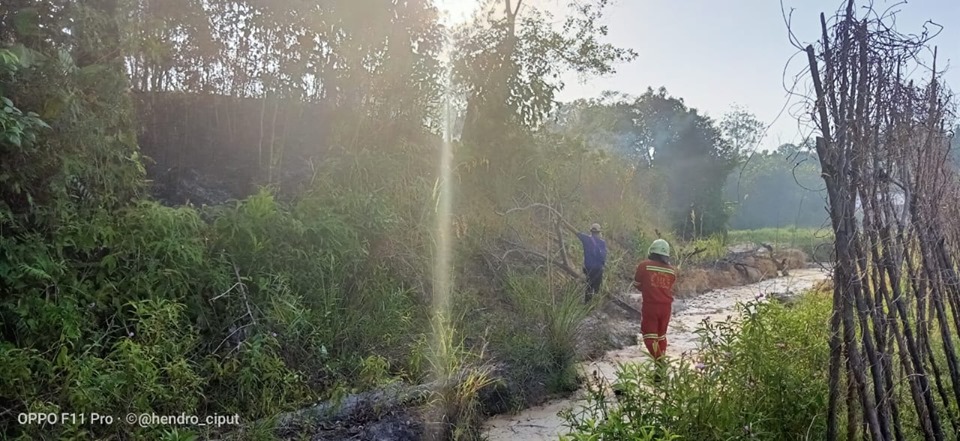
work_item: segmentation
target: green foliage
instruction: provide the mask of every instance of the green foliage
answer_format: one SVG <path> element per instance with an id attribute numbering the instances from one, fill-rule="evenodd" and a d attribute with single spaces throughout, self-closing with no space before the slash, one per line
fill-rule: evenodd
<path id="1" fill-rule="evenodd" d="M 36 154 L 38 135 L 41 130 L 51 128 L 33 112 L 25 113 L 14 105 L 13 101 L 4 93 L 11 79 L 18 71 L 26 66 L 24 60 L 12 50 L 6 49 L 0 49 L 0 154 L 5 158 L 14 158 L 20 155 L 29 155 Z M 9 193 L 25 197 L 28 203 L 32 203 L 32 195 L 28 192 L 27 183 L 23 181 L 11 163 L 6 160 L 0 166 L 0 184 L 4 189 L 9 188 Z M 4 222 L 9 215 L 10 206 L 5 200 L 11 196 L 6 196 L 0 208 L 0 222 Z"/>
<path id="2" fill-rule="evenodd" d="M 640 364 L 622 365 L 618 373 L 618 383 L 623 393 L 615 403 L 609 403 L 602 390 L 594 387 L 588 404 L 582 410 L 564 415 L 575 432 L 569 439 L 634 439 L 637 434 L 653 439 L 721 440 L 726 439 L 820 439 L 826 435 L 825 415 L 827 394 L 828 338 L 828 321 L 831 308 L 830 297 L 810 292 L 791 309 L 776 303 L 750 302 L 742 306 L 742 322 L 727 321 L 718 323 L 704 322 L 698 330 L 702 340 L 700 352 L 696 359 L 681 358 L 661 384 L 653 384 L 651 367 Z"/>
<path id="3" fill-rule="evenodd" d="M 359 230 L 336 210 L 345 206 L 319 194 L 304 196 L 290 211 L 280 208 L 269 193 L 261 193 L 234 207 L 220 207 L 214 225 L 218 233 L 214 246 L 253 282 L 248 285 L 250 304 L 267 305 L 266 315 L 283 319 L 270 327 L 285 343 L 286 359 L 303 371 L 316 373 L 313 381 L 338 381 L 339 374 L 324 380 L 327 355 L 338 362 L 336 369 L 346 374 L 366 355 L 354 358 L 356 352 L 385 355 L 395 366 L 405 358 L 409 348 L 409 335 L 415 331 L 413 298 L 384 268 L 367 263 L 366 245 Z M 349 219 L 378 219 L 369 217 L 370 204 L 358 204 Z M 378 231 L 366 230 L 365 237 L 374 237 Z M 244 313 L 239 309 L 226 316 L 231 318 Z"/>
<path id="4" fill-rule="evenodd" d="M 678 244 L 673 253 L 672 263 L 681 268 L 687 265 L 695 264 L 712 263 L 727 256 L 728 252 L 727 243 L 723 236 L 715 235 L 708 238 L 700 238 L 692 241 L 684 242 L 672 242 Z"/>
<path id="5" fill-rule="evenodd" d="M 552 108 L 561 68 L 603 75 L 634 53 L 600 42 L 606 31 L 599 20 L 607 0 L 576 3 L 577 12 L 556 30 L 548 13 L 531 7 L 504 20 L 492 18 L 460 33 L 454 66 L 468 99 L 468 122 L 475 128 L 506 122 L 518 143 L 498 157 L 472 141 L 457 146 L 457 184 L 455 278 L 474 299 L 460 323 L 428 322 L 427 301 L 435 206 L 437 139 L 423 135 L 436 128 L 442 32 L 432 1 L 343 0 L 320 2 L 126 1 L 11 0 L 0 13 L 0 286 L 0 407 L 14 411 L 180 414 L 239 414 L 253 437 L 270 437 L 269 417 L 307 404 L 381 386 L 395 380 L 426 381 L 431 373 L 445 384 L 432 398 L 443 433 L 455 438 L 475 439 L 479 418 L 478 393 L 494 381 L 487 361 L 501 357 L 519 369 L 514 375 L 524 387 L 543 382 L 552 393 L 574 390 L 577 344 L 590 306 L 581 305 L 582 287 L 524 266 L 500 287 L 477 264 L 508 231 L 522 231 L 531 242 L 552 244 L 552 218 L 534 214 L 509 225 L 493 213 L 514 202 L 549 202 L 578 224 L 601 220 L 613 243 L 642 243 L 657 226 L 666 195 L 681 189 L 671 176 L 688 173 L 678 159 L 692 139 L 695 154 L 725 161 L 730 154 L 711 122 L 672 98 L 647 94 L 643 104 L 653 124 L 695 118 L 694 134 L 676 130 L 669 143 L 657 137 L 654 170 L 638 169 L 605 152 L 590 151 L 588 142 L 537 132 Z M 329 105 L 333 134 L 316 142 L 275 123 L 258 147 L 268 151 L 267 183 L 276 184 L 286 142 L 323 157 L 308 187 L 280 200 L 274 187 L 216 207 L 165 207 L 144 197 L 145 169 L 136 141 L 141 125 L 130 104 L 130 90 L 226 95 L 234 99 L 261 98 L 261 128 L 282 103 Z M 21 426 L 2 418 L 0 429 L 12 438 L 112 438 L 189 439 L 217 437 L 233 427 L 200 431 L 125 426 Z M 171 153 L 201 145 L 204 141 L 188 138 Z M 623 250 L 613 250 L 610 265 L 628 261 Z M 723 222 L 701 213 L 692 223 Z M 707 213 L 710 193 L 695 201 Z M 483 349 L 489 332 L 495 357 Z"/>
<path id="6" fill-rule="evenodd" d="M 465 142 L 489 149 L 505 139 L 503 135 L 538 128 L 554 107 L 554 97 L 563 86 L 558 77 L 565 69 L 585 74 L 608 74 L 613 72 L 615 63 L 629 61 L 636 57 L 636 52 L 599 41 L 607 34 L 607 28 L 599 23 L 603 12 L 610 0 L 596 0 L 570 3 L 573 9 L 561 26 L 553 26 L 553 15 L 543 8 L 497 0 L 491 4 L 490 13 L 459 29 L 454 38 L 457 49 L 452 63 L 455 83 L 465 92 L 467 104 L 463 133 Z M 489 160 L 501 160 L 499 151 L 487 151 Z"/>
<path id="7" fill-rule="evenodd" d="M 2 209 L 18 220 L 38 229 L 46 228 L 59 217 L 87 209 L 120 207 L 138 194 L 143 183 L 144 172 L 136 145 L 136 137 L 129 97 L 126 92 L 128 85 L 119 54 L 111 43 L 117 36 L 111 20 L 116 11 L 91 4 L 56 10 L 49 15 L 39 14 L 26 21 L 20 20 L 28 8 L 0 18 L 12 18 L 17 24 L 11 27 L 24 38 L 13 38 L 18 44 L 8 46 L 0 57 L 5 67 L 0 69 L 0 90 L 4 95 L 5 115 L 17 115 L 14 105 L 28 111 L 20 124 L 4 124 L 3 163 L 0 169 Z M 73 48 L 50 46 L 49 42 L 63 40 L 68 35 L 76 40 Z M 43 126 L 37 116 L 54 129 L 46 130 L 43 138 L 33 135 Z M 11 68 L 11 60 L 20 63 Z"/>
<path id="8" fill-rule="evenodd" d="M 24 113 L 16 107 L 10 99 L 4 96 L 0 95 L 0 135 L 0 145 L 21 149 L 32 147 L 36 144 L 38 132 L 42 129 L 51 129 L 36 113 L 30 112 Z M 20 66 L 19 58 L 9 50 L 0 50 L 0 70 L 8 70 L 13 71 Z M 13 153 L 6 151 L 2 153 Z"/>
<path id="9" fill-rule="evenodd" d="M 0 249 L 5 256 L 0 283 L 15 288 L 0 303 L 0 316 L 10 337 L 4 345 L 4 360 L 12 368 L 1 373 L 2 397 L 18 412 L 43 407 L 68 412 L 90 412 L 124 414 L 128 412 L 195 413 L 208 406 L 221 409 L 229 407 L 222 402 L 236 395 L 287 390 L 288 385 L 269 382 L 271 372 L 288 370 L 284 365 L 248 366 L 256 380 L 250 390 L 237 382 L 240 373 L 229 371 L 230 360 L 211 366 L 204 360 L 202 336 L 219 331 L 208 327 L 211 312 L 203 298 L 224 280 L 223 268 L 208 254 L 203 238 L 204 227 L 193 210 L 167 208 L 146 202 L 114 213 L 95 212 L 91 218 L 60 225 L 52 245 L 35 235 L 5 238 Z M 74 430 L 92 430 L 101 436 L 110 431 L 135 430 L 131 427 L 53 427 L 21 426 L 3 428 L 7 432 L 36 436 L 54 429 L 64 436 Z M 208 382 L 221 367 L 232 387 L 220 396 Z M 239 350 L 237 357 L 250 356 L 257 351 Z M 270 403 L 267 396 L 244 404 Z M 256 414 L 246 408 L 242 412 L 246 417 Z"/>
<path id="10" fill-rule="evenodd" d="M 578 137 L 594 147 L 609 150 L 632 161 L 638 169 L 649 169 L 654 178 L 646 193 L 666 207 L 672 229 L 685 239 L 708 236 L 725 231 L 729 213 L 723 201 L 721 191 L 729 173 L 735 167 L 740 153 L 737 145 L 724 138 L 713 120 L 686 106 L 682 100 L 668 95 L 665 89 L 654 91 L 650 89 L 639 97 L 609 94 L 598 100 L 583 100 L 576 102 L 561 113 L 559 126 L 554 129 L 571 136 Z"/>
<path id="11" fill-rule="evenodd" d="M 35 409 L 44 406 L 66 411 L 238 414 L 246 421 L 273 416 L 317 396 L 335 393 L 341 385 L 357 390 L 374 387 L 413 364 L 413 335 L 418 335 L 413 298 L 382 267 L 368 267 L 364 243 L 342 213 L 320 208 L 328 205 L 307 197 L 288 210 L 265 191 L 235 205 L 208 210 L 203 216 L 192 208 L 169 208 L 145 201 L 115 213 L 95 212 L 91 218 L 62 224 L 52 245 L 35 235 L 4 237 L 0 243 L 0 282 L 14 289 L 0 304 L 0 316 L 12 338 L 4 341 L 0 394 L 15 410 Z M 38 427 L 3 428 L 39 436 Z M 368 206 L 360 203 L 358 210 L 349 217 L 362 218 Z M 120 425 L 96 430 L 128 430 Z M 370 277 L 355 277 L 363 271 Z"/>
<path id="12" fill-rule="evenodd" d="M 722 117 L 718 125 L 724 137 L 733 147 L 735 151 L 744 152 L 756 148 L 763 135 L 764 124 L 757 119 L 755 115 L 751 113 L 741 106 L 734 106 L 733 109 Z"/>

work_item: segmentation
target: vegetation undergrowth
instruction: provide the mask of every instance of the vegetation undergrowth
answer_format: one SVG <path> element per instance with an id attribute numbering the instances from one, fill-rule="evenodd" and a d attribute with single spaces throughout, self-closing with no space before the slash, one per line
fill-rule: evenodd
<path id="1" fill-rule="evenodd" d="M 476 351 L 464 344 L 464 340 L 454 323 L 445 317 L 439 316 L 432 320 L 432 340 L 427 356 L 430 367 L 431 379 L 439 385 L 431 391 L 427 403 L 426 440 L 465 439 L 478 439 L 483 415 L 479 398 L 482 391 L 500 381 L 495 375 L 493 367 L 485 357 L 484 348 Z"/>
<path id="2" fill-rule="evenodd" d="M 774 302 L 752 302 L 742 305 L 742 318 L 716 323 L 704 322 L 698 330 L 702 340 L 702 350 L 693 358 L 685 355 L 671 365 L 667 379 L 658 385 L 653 382 L 653 370 L 645 364 L 625 364 L 617 371 L 622 394 L 612 402 L 602 386 L 591 385 L 589 402 L 582 408 L 564 415 L 572 431 L 567 440 L 626 439 L 677 439 L 700 440 L 753 439 L 823 439 L 826 429 L 825 414 L 827 397 L 828 325 L 831 303 L 829 296 L 811 291 L 790 307 Z"/>
<path id="3" fill-rule="evenodd" d="M 739 161 L 738 148 L 714 122 L 661 89 L 627 101 L 584 103 L 564 114 L 571 120 L 546 127 L 560 86 L 557 59 L 581 73 L 608 73 L 631 52 L 600 42 L 603 1 L 583 5 L 556 31 L 544 9 L 524 8 L 514 23 L 475 23 L 457 35 L 456 80 L 471 104 L 463 139 L 454 143 L 453 294 L 457 320 L 434 321 L 430 286 L 438 195 L 440 188 L 438 111 L 443 30 L 431 1 L 381 2 L 379 14 L 368 14 L 358 2 L 342 2 L 318 15 L 315 6 L 293 2 L 188 2 L 172 9 L 153 2 L 14 1 L 0 13 L 0 373 L 0 432 L 9 439 L 210 438 L 238 427 L 179 428 L 81 424 L 22 425 L 15 418 L 30 411 L 54 413 L 237 415 L 241 426 L 266 439 L 276 435 L 269 421 L 280 413 L 401 382 L 445 384 L 428 399 L 428 420 L 445 438 L 476 439 L 481 413 L 512 410 L 546 395 L 576 389 L 575 362 L 585 319 L 604 296 L 585 306 L 579 272 L 583 249 L 572 235 L 559 236 L 559 215 L 582 230 L 593 221 L 602 223 L 610 252 L 605 291 L 619 288 L 660 228 L 672 240 L 722 232 L 727 218 L 719 192 L 725 174 Z M 243 194 L 205 206 L 179 202 L 166 206 L 149 193 L 148 164 L 166 171 L 194 166 L 242 177 Z M 610 111 L 639 139 L 651 139 L 659 124 L 676 132 L 669 145 L 646 146 L 657 155 L 637 155 L 637 146 L 611 145 Z M 516 65 L 476 54 L 497 54 L 501 41 L 517 41 Z M 507 406 L 492 406 L 483 391 L 497 387 L 504 376 Z M 708 239 L 688 246 L 710 245 L 709 255 L 720 255 L 724 243 Z M 554 210 L 504 212 L 537 203 Z M 686 191 L 683 176 L 698 176 L 695 192 Z M 668 122 L 695 119 L 693 132 Z M 189 111 L 164 113 L 168 100 Z M 642 109 L 654 125 L 632 117 Z M 309 112 L 322 106 L 324 119 Z M 524 38 L 506 38 L 512 28 Z"/>

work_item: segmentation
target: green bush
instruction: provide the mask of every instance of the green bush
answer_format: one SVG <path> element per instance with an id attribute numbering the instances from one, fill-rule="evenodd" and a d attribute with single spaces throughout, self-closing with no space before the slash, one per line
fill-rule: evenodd
<path id="1" fill-rule="evenodd" d="M 751 302 L 742 306 L 743 316 L 740 325 L 731 320 L 718 323 L 705 322 L 698 330 L 702 338 L 702 350 L 696 359 L 682 358 L 669 369 L 668 378 L 658 385 L 652 381 L 652 369 L 644 364 L 629 364 L 619 367 L 618 380 L 622 393 L 615 403 L 608 402 L 601 388 L 592 387 L 590 400 L 583 409 L 567 413 L 564 418 L 574 431 L 567 439 L 576 440 L 599 439 L 665 439 L 712 440 L 743 439 L 824 439 L 826 430 L 825 412 L 827 403 L 828 321 L 831 303 L 827 297 L 817 294 L 808 294 L 791 309 L 776 303 Z"/>
<path id="2" fill-rule="evenodd" d="M 271 193 L 263 192 L 233 205 L 200 212 L 188 207 L 170 208 L 144 201 L 114 213 L 94 212 L 86 219 L 61 223 L 51 238 L 36 233 L 5 236 L 0 240 L 0 283 L 12 289 L 0 302 L 0 318 L 11 337 L 0 344 L 0 398 L 17 412 L 32 410 L 113 413 L 140 412 L 204 414 L 239 414 L 244 422 L 264 418 L 338 392 L 376 387 L 388 376 L 409 374 L 415 337 L 423 331 L 415 323 L 416 300 L 384 267 L 369 267 L 361 232 L 351 227 L 347 217 L 358 215 L 321 209 L 316 202 L 304 197 L 292 210 L 275 201 Z M 123 425 L 96 428 L 97 432 L 83 435 L 84 427 L 10 427 L 6 421 L 2 429 L 13 436 L 100 436 L 134 429 Z M 144 437 L 155 432 L 137 429 Z"/>

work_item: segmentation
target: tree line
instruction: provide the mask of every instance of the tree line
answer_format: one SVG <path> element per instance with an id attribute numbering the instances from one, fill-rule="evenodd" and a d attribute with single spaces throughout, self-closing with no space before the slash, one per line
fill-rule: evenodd
<path id="1" fill-rule="evenodd" d="M 308 7 L 288 2 L 158 1 L 108 2 L 77 6 L 69 2 L 16 1 L 4 12 L 5 42 L 42 54 L 56 49 L 74 37 L 110 56 L 125 73 L 132 88 L 141 92 L 219 95 L 262 99 L 260 126 L 276 125 L 281 105 L 289 107 L 290 100 L 320 104 L 329 109 L 335 130 L 319 142 L 344 148 L 360 148 L 423 139 L 423 134 L 439 134 L 442 123 L 441 100 L 452 97 L 460 103 L 462 142 L 495 163 L 509 164 L 530 133 L 546 126 L 598 148 L 607 148 L 639 168 L 657 170 L 668 195 L 666 203 L 673 228 L 686 237 L 720 234 L 728 227 L 782 226 L 788 219 L 784 212 L 799 207 L 792 222 L 807 226 L 818 222 L 823 195 L 804 190 L 805 184 L 789 185 L 791 175 L 808 173 L 809 167 L 787 169 L 790 153 L 753 162 L 746 159 L 756 148 L 764 125 L 744 109 L 735 109 L 716 122 L 660 88 L 635 97 L 610 92 L 601 98 L 559 105 L 554 96 L 563 85 L 557 75 L 565 70 L 600 76 L 614 72 L 616 64 L 636 59 L 635 52 L 601 42 L 608 30 L 598 22 L 608 1 L 577 2 L 557 27 L 550 12 L 522 1 L 488 1 L 471 23 L 446 29 L 431 1 L 334 1 Z M 260 163 L 268 168 L 265 181 L 276 181 L 285 146 L 260 142 Z M 757 191 L 744 191 L 743 172 L 756 181 L 762 174 L 778 181 L 776 188 L 758 184 Z M 101 65 L 105 55 L 78 54 L 77 62 Z M 76 22 L 73 16 L 97 11 L 107 18 Z M 738 190 L 734 195 L 727 180 L 737 170 Z M 89 29 L 89 38 L 69 31 Z M 772 204 L 771 194 L 781 194 L 780 203 Z M 103 51 L 109 41 L 116 49 Z M 449 55 L 442 53 L 449 42 Z"/>

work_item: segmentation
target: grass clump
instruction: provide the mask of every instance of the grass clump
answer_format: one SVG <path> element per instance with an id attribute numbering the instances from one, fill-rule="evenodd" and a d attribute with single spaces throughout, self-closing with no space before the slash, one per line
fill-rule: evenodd
<path id="1" fill-rule="evenodd" d="M 432 320 L 432 343 L 426 355 L 434 381 L 437 386 L 429 395 L 427 406 L 427 424 L 425 438 L 429 440 L 481 440 L 479 430 L 483 418 L 479 396 L 482 390 L 498 382 L 492 366 L 484 357 L 484 350 L 474 351 L 466 345 L 452 321 L 440 316 Z"/>
<path id="2" fill-rule="evenodd" d="M 513 273 L 505 278 L 505 288 L 494 301 L 476 292 L 457 307 L 468 315 L 465 322 L 470 335 L 486 335 L 490 359 L 497 363 L 504 377 L 503 394 L 499 393 L 489 402 L 487 411 L 495 413 L 516 411 L 524 407 L 538 402 L 550 395 L 569 393 L 579 387 L 576 368 L 586 327 L 586 319 L 599 298 L 589 305 L 584 304 L 583 286 L 575 282 L 556 280 L 552 286 L 542 274 Z"/>

